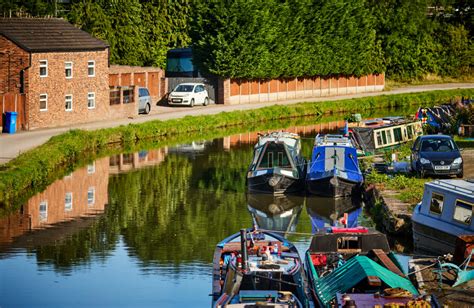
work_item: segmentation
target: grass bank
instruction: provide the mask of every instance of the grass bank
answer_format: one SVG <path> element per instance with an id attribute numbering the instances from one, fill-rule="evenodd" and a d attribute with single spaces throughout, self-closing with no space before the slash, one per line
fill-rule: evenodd
<path id="1" fill-rule="evenodd" d="M 11 207 L 23 201 L 34 192 L 45 187 L 60 176 L 71 171 L 85 161 L 105 155 L 115 148 L 121 151 L 125 151 L 135 148 L 139 145 L 146 149 L 146 143 L 156 145 L 164 140 L 182 137 L 186 138 L 193 134 L 200 139 L 208 139 L 203 136 L 228 134 L 232 130 L 245 131 L 252 127 L 257 130 L 261 127 L 271 127 L 272 121 L 287 119 L 296 119 L 306 116 L 313 116 L 315 121 L 323 115 L 343 113 L 366 113 L 367 111 L 397 107 L 420 106 L 427 106 L 448 101 L 457 97 L 474 95 L 474 89 L 458 89 L 460 90 L 434 91 L 410 94 L 384 95 L 372 97 L 313 103 L 302 103 L 288 106 L 276 105 L 253 110 L 229 112 L 223 112 L 216 115 L 192 116 L 165 121 L 155 121 L 92 131 L 72 130 L 64 134 L 52 138 L 46 143 L 19 156 L 5 165 L 0 166 L 0 206 L 4 208 Z"/>

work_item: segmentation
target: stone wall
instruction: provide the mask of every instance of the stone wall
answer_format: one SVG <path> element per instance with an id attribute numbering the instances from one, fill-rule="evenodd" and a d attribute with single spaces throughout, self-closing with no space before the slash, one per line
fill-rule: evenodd
<path id="1" fill-rule="evenodd" d="M 31 58 L 31 66 L 29 70 L 29 87 L 27 95 L 27 101 L 29 129 L 61 126 L 86 122 L 98 121 L 110 118 L 109 109 L 108 50 L 100 51 L 53 53 L 32 53 Z M 46 77 L 40 77 L 40 62 L 44 60 L 48 61 L 48 72 Z M 73 66 L 72 73 L 72 78 L 65 78 L 65 62 L 72 62 Z M 40 94 L 47 94 L 47 110 L 40 110 Z M 95 93 L 95 108 L 88 108 L 88 93 Z M 95 61 L 95 76 L 88 76 L 88 64 L 91 60 Z M 65 95 L 72 95 L 72 110 L 68 111 L 65 107 Z"/>

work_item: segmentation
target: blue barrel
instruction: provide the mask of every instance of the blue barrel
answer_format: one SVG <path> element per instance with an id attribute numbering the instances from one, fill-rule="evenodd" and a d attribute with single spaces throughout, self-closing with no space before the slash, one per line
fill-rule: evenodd
<path id="1" fill-rule="evenodd" d="M 17 112 L 6 112 L 6 117 L 5 130 L 7 133 L 14 134 L 16 131 L 17 116 Z"/>

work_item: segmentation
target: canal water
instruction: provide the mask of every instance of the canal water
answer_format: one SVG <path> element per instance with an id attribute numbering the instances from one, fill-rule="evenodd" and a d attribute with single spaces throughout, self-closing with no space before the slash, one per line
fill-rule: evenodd
<path id="1" fill-rule="evenodd" d="M 278 197 L 246 194 L 245 180 L 247 167 L 252 157 L 252 149 L 258 137 L 256 132 L 236 135 L 223 138 L 117 155 L 101 158 L 53 183 L 44 191 L 34 196 L 16 212 L 0 219 L 0 307 L 77 306 L 206 307 L 210 305 L 212 258 L 215 246 L 219 241 L 242 228 L 257 224 L 260 228 L 276 230 L 295 243 L 302 257 L 310 242 L 310 234 L 318 229 L 337 224 L 345 212 L 349 226 L 361 225 L 372 226 L 371 221 L 357 203 L 351 200 L 336 200 L 322 198 Z M 300 134 L 303 139 L 303 155 L 310 157 L 314 136 L 318 133 L 332 132 L 343 126 L 343 121 L 286 129 Z"/>

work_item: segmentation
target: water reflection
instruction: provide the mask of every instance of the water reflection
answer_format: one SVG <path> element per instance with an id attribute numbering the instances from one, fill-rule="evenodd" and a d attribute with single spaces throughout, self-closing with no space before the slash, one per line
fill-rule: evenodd
<path id="1" fill-rule="evenodd" d="M 272 230 L 281 232 L 285 234 L 288 232 L 295 232 L 300 214 L 304 205 L 304 197 L 296 196 L 280 196 L 269 194 L 248 194 L 247 197 L 248 209 L 252 216 L 254 224 L 261 229 Z"/>
<path id="2" fill-rule="evenodd" d="M 307 197 L 306 205 L 307 211 L 312 223 L 312 234 L 327 227 L 345 225 L 348 227 L 356 227 L 358 224 L 358 219 L 362 209 L 360 200 L 351 198 L 333 198 L 314 196 Z"/>

